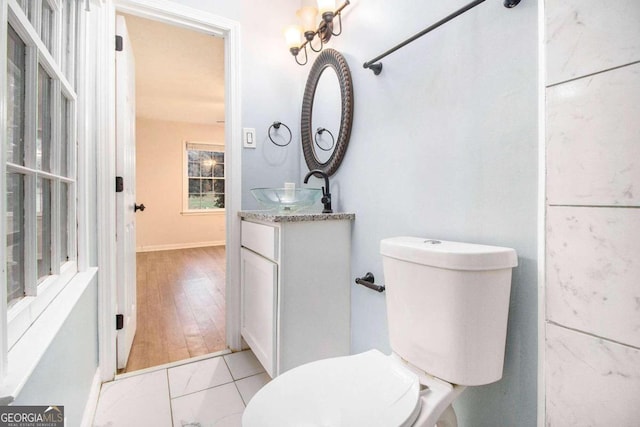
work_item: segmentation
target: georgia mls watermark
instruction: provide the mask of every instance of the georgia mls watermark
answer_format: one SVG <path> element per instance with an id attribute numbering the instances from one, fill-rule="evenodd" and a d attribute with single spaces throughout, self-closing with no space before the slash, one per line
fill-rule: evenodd
<path id="1" fill-rule="evenodd" d="M 0 406 L 0 427 L 64 427 L 64 406 Z"/>

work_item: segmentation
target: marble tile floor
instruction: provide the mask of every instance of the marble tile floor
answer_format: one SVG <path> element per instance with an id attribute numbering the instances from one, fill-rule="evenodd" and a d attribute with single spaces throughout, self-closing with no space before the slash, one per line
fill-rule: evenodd
<path id="1" fill-rule="evenodd" d="M 208 358 L 176 366 L 133 374 L 102 385 L 93 425 L 95 427 L 152 427 L 203 427 L 207 426 L 226 427 L 240 427 L 242 414 L 246 405 L 256 392 L 270 380 L 251 351 L 247 350 Z"/>

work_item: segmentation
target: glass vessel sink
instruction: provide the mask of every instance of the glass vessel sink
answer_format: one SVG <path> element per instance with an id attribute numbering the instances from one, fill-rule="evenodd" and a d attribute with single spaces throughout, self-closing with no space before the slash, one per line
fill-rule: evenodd
<path id="1" fill-rule="evenodd" d="M 255 199 L 267 210 L 284 214 L 297 212 L 306 208 L 313 206 L 322 196 L 322 190 L 317 188 L 255 188 L 250 190 Z"/>

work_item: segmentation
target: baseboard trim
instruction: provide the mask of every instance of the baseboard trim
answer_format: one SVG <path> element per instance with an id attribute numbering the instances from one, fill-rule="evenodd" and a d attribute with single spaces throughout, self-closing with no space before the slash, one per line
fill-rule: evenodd
<path id="1" fill-rule="evenodd" d="M 213 246 L 225 246 L 226 242 L 224 241 L 195 242 L 197 243 L 186 243 L 170 244 L 160 245 L 142 246 L 136 248 L 136 252 L 148 252 L 169 250 L 173 250 L 195 248 Z"/>
<path id="2" fill-rule="evenodd" d="M 80 425 L 83 427 L 91 427 L 93 424 L 93 420 L 95 416 L 96 411 L 101 387 L 101 378 L 100 369 L 98 368 L 94 376 L 91 386 L 88 398 Z"/>

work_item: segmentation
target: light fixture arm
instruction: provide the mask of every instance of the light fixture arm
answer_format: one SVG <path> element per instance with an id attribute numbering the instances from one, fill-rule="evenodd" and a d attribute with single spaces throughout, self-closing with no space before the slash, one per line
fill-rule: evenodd
<path id="1" fill-rule="evenodd" d="M 350 4 L 350 2 L 349 0 L 345 0 L 345 1 L 334 13 L 335 15 L 339 15 L 346 6 Z"/>
<path id="2" fill-rule="evenodd" d="M 332 35 L 335 36 L 339 36 L 342 32 L 341 13 L 344 8 L 351 3 L 350 2 L 349 0 L 345 0 L 345 1 L 333 14 L 338 16 L 339 25 L 341 30 L 337 33 L 336 33 L 332 31 Z"/>
<path id="3" fill-rule="evenodd" d="M 322 51 L 324 43 L 323 42 L 323 38 L 321 37 L 317 37 L 320 41 L 320 45 L 318 49 L 315 49 L 312 44 L 312 42 L 316 34 L 319 34 L 319 30 L 314 31 L 316 32 L 307 32 L 313 35 L 309 38 L 308 36 L 307 39 L 308 44 L 312 51 L 317 52 L 318 52 Z M 307 34 L 306 32 L 305 35 Z"/>
<path id="4" fill-rule="evenodd" d="M 341 14 L 339 13 L 337 13 L 338 21 L 340 29 L 337 33 L 333 31 L 333 27 L 332 30 L 332 36 L 339 36 L 342 32 Z"/>
<path id="5" fill-rule="evenodd" d="M 328 42 L 332 36 L 339 36 L 342 32 L 341 12 L 346 6 L 350 4 L 350 0 L 346 0 L 339 8 L 334 11 L 327 11 L 322 14 L 322 19 L 316 31 L 305 31 L 304 33 L 305 41 L 298 47 L 290 47 L 290 51 L 299 65 L 304 65 L 308 62 L 307 51 L 307 45 L 309 45 L 310 49 L 315 52 L 319 52 L 323 50 L 324 44 Z M 320 42 L 319 48 L 315 48 L 312 43 L 316 35 L 317 35 Z M 303 63 L 297 58 L 301 50 L 304 50 L 305 58 Z M 334 20 L 337 14 L 339 31 L 335 32 L 334 29 Z M 507 1 L 516 1 L 514 0 L 504 0 Z"/>
<path id="6" fill-rule="evenodd" d="M 308 62 L 308 58 L 306 46 L 308 42 L 305 42 L 300 48 L 292 47 L 290 50 L 295 59 L 296 63 L 300 64 L 299 65 L 303 66 Z M 300 50 L 304 50 L 305 58 L 303 63 L 298 60 L 298 56 L 300 52 Z"/>

